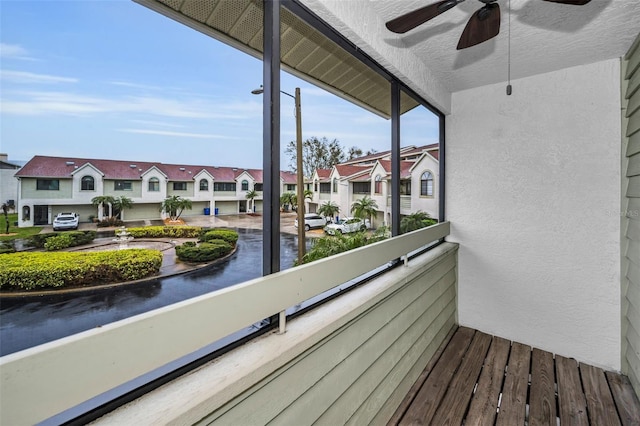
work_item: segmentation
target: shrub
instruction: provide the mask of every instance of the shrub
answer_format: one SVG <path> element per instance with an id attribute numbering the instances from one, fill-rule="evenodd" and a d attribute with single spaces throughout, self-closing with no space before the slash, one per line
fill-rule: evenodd
<path id="1" fill-rule="evenodd" d="M 202 230 L 202 227 L 190 226 L 150 226 L 148 227 L 139 227 L 127 228 L 127 230 L 133 237 L 138 238 L 195 238 L 199 236 Z"/>
<path id="2" fill-rule="evenodd" d="M 12 240 L 8 241 L 0 241 L 0 254 L 9 253 L 13 253 L 16 251 L 14 247 L 13 242 Z"/>
<path id="3" fill-rule="evenodd" d="M 236 245 L 238 238 L 238 234 L 236 231 L 225 229 L 214 229 L 204 232 L 200 237 L 200 241 L 204 242 L 208 242 L 215 239 L 223 240 L 234 246 Z"/>
<path id="4" fill-rule="evenodd" d="M 116 217 L 108 217 L 97 223 L 97 227 L 108 227 L 123 226 L 124 222 L 118 218 Z"/>
<path id="5" fill-rule="evenodd" d="M 60 250 L 66 248 L 70 247 L 72 243 L 72 237 L 67 234 L 59 234 L 49 238 L 45 241 L 44 246 L 45 250 L 50 251 Z"/>
<path id="6" fill-rule="evenodd" d="M 179 259 L 186 262 L 193 262 L 198 263 L 211 261 L 225 256 L 233 250 L 233 246 L 224 240 L 217 240 L 215 239 L 208 242 L 203 242 L 197 245 L 194 245 L 186 243 L 175 247 L 176 253 Z"/>
<path id="7" fill-rule="evenodd" d="M 149 276 L 158 272 L 162 263 L 162 254 L 159 250 L 137 249 L 85 253 L 71 252 L 48 253 L 36 252 L 24 252 L 4 255 L 0 256 L 0 290 L 26 290 L 108 283 L 140 279 Z"/>
<path id="8" fill-rule="evenodd" d="M 44 233 L 33 235 L 30 239 L 32 246 L 38 248 L 44 248 L 47 240 L 53 237 L 64 235 L 66 235 L 70 237 L 72 241 L 68 247 L 72 247 L 89 243 L 95 239 L 96 233 L 95 231 L 68 231 L 62 233 L 58 232 L 50 233 Z"/>
<path id="9" fill-rule="evenodd" d="M 386 227 L 380 227 L 372 236 L 368 236 L 365 232 L 359 232 L 348 235 L 339 234 L 334 237 L 327 236 L 314 240 L 312 248 L 304 255 L 302 263 L 307 263 L 347 251 L 383 240 L 389 237 Z M 300 263 L 297 258 L 294 265 L 299 265 Z"/>

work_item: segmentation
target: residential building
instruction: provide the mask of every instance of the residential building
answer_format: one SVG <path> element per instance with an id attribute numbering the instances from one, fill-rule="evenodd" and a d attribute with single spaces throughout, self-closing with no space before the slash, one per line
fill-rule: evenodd
<path id="1" fill-rule="evenodd" d="M 18 182 L 14 177 L 15 172 L 20 169 L 21 165 L 15 162 L 9 161 L 8 155 L 4 153 L 0 153 L 0 204 L 17 205 L 18 193 Z"/>
<path id="2" fill-rule="evenodd" d="M 262 170 L 230 167 L 182 165 L 147 162 L 63 157 L 35 156 L 15 174 L 18 194 L 17 199 L 20 227 L 51 224 L 57 213 L 74 211 L 79 214 L 81 222 L 87 222 L 94 217 L 100 220 L 111 213 L 108 206 L 93 206 L 91 200 L 98 196 L 127 197 L 133 201 L 133 206 L 121 212 L 121 218 L 126 221 L 131 220 L 158 219 L 166 217 L 161 207 L 163 200 L 171 196 L 179 196 L 192 201 L 192 209 L 183 211 L 183 216 L 209 214 L 220 215 L 262 211 Z M 280 175 L 280 191 L 296 189 L 296 177 L 294 173 L 282 171 Z M 258 193 L 252 203 L 245 195 L 252 189 Z"/>

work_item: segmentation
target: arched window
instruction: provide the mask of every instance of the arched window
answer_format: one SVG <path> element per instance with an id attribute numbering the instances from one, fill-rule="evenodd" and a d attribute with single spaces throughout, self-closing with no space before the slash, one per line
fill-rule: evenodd
<path id="1" fill-rule="evenodd" d="M 249 189 L 249 184 L 247 180 L 243 180 L 241 183 L 241 190 L 244 191 L 248 191 Z"/>
<path id="2" fill-rule="evenodd" d="M 91 176 L 83 176 L 81 180 L 81 190 L 90 191 L 96 190 L 95 189 L 95 182 L 93 177 Z"/>
<path id="3" fill-rule="evenodd" d="M 338 187 L 337 178 L 333 178 L 332 185 L 332 192 L 337 193 L 338 191 Z"/>
<path id="4" fill-rule="evenodd" d="M 382 179 L 380 175 L 377 175 L 375 178 L 374 191 L 375 194 L 381 194 L 382 192 Z"/>
<path id="5" fill-rule="evenodd" d="M 199 187 L 200 191 L 208 191 L 209 185 L 208 185 L 209 183 L 207 179 L 201 179 L 199 182 Z"/>
<path id="6" fill-rule="evenodd" d="M 154 177 L 153 177 L 149 179 L 148 184 L 148 191 L 151 192 L 156 192 L 160 191 L 160 183 L 158 178 Z"/>
<path id="7" fill-rule="evenodd" d="M 433 196 L 433 176 L 431 172 L 430 171 L 426 171 L 422 174 L 421 179 L 421 190 L 420 195 L 423 196 Z"/>

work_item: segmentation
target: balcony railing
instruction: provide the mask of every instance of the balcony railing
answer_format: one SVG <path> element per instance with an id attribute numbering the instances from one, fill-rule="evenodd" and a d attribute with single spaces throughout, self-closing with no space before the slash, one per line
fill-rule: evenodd
<path id="1" fill-rule="evenodd" d="M 149 312 L 95 329 L 6 356 L 0 359 L 1 383 L 0 424 L 33 424 L 44 420 L 187 355 L 250 325 L 280 313 L 281 330 L 284 326 L 284 312 L 291 307 L 362 275 L 442 238 L 449 234 L 449 223 L 446 222 L 335 256 L 247 282 Z"/>

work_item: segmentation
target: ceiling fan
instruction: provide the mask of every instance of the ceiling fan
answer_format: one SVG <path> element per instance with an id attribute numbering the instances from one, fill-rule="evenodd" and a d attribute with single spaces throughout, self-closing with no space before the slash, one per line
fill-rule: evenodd
<path id="1" fill-rule="evenodd" d="M 500 10 L 497 0 L 478 0 L 485 4 L 471 16 L 460 38 L 457 48 L 459 50 L 467 48 L 481 43 L 494 37 L 499 33 L 500 27 Z M 420 25 L 453 8 L 466 0 L 443 0 L 413 11 L 389 21 L 386 24 L 387 29 L 396 33 L 404 33 Z M 592 0 L 543 0 L 550 2 L 572 5 L 585 5 Z"/>

